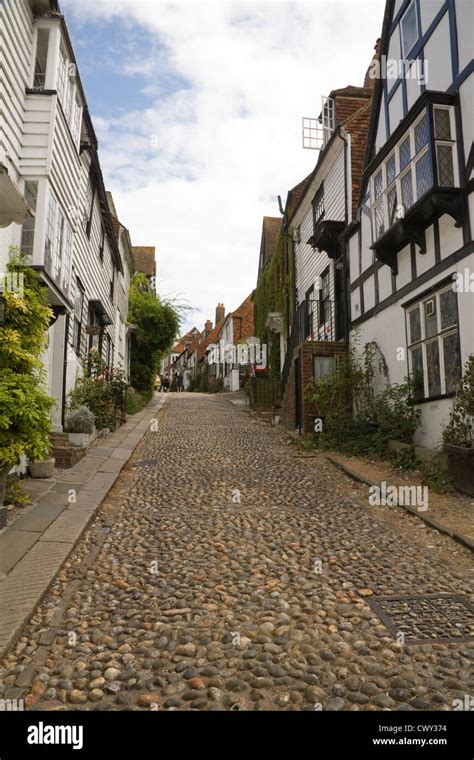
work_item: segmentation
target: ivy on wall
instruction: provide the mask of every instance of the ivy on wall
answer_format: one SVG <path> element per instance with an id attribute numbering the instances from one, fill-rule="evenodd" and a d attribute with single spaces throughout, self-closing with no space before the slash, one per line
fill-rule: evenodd
<path id="1" fill-rule="evenodd" d="M 270 344 L 269 359 L 269 369 L 272 376 L 278 375 L 280 366 L 280 354 L 279 341 L 275 339 L 275 335 L 265 325 L 268 313 L 277 312 L 282 314 L 285 334 L 287 324 L 292 322 L 294 276 L 293 271 L 292 240 L 289 232 L 279 232 L 272 258 L 268 262 L 260 277 L 253 295 L 254 307 L 255 333 L 262 343 Z M 288 246 L 288 271 L 285 275 L 285 238 Z"/>

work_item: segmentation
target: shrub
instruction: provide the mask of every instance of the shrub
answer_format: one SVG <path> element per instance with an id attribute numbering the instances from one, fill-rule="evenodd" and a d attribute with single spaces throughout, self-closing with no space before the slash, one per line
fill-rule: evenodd
<path id="1" fill-rule="evenodd" d="M 126 403 L 126 412 L 129 416 L 137 413 L 141 411 L 147 404 L 150 401 L 152 394 L 151 392 L 144 392 L 142 393 L 133 388 L 129 388 L 127 392 Z"/>
<path id="2" fill-rule="evenodd" d="M 211 384 L 209 384 L 209 392 L 212 393 L 217 393 L 222 391 L 224 387 L 223 378 L 219 377 Z"/>
<path id="3" fill-rule="evenodd" d="M 66 432 L 75 433 L 83 433 L 90 434 L 94 432 L 95 426 L 95 416 L 86 405 L 81 405 L 76 409 L 71 411 L 66 415 L 65 426 Z"/>
<path id="4" fill-rule="evenodd" d="M 361 356 L 352 348 L 345 357 L 339 360 L 333 372 L 310 383 L 306 390 L 307 398 L 313 403 L 317 415 L 323 417 L 323 431 L 314 435 L 318 446 L 325 449 L 336 449 L 352 454 L 385 454 L 389 438 L 410 443 L 420 421 L 420 411 L 413 406 L 413 381 L 407 377 L 403 383 L 387 387 L 376 395 L 374 388 L 376 374 L 381 374 L 387 379 L 388 373 L 385 361 L 376 344 L 372 342 L 365 345 Z"/>
<path id="5" fill-rule="evenodd" d="M 456 393 L 450 413 L 449 421 L 443 432 L 443 439 L 444 443 L 452 444 L 468 448 L 472 446 L 474 427 L 474 354 L 471 354 L 464 366 L 463 374 Z"/>
<path id="6" fill-rule="evenodd" d="M 5 504 L 23 507 L 30 505 L 32 502 L 30 496 L 24 492 L 18 480 L 16 479 L 8 479 L 7 482 L 6 489 Z"/>
<path id="7" fill-rule="evenodd" d="M 70 410 L 76 410 L 85 405 L 94 415 L 98 430 L 106 428 L 113 430 L 117 424 L 118 411 L 124 414 L 127 383 L 124 381 L 123 372 L 116 370 L 111 376 L 97 351 L 90 351 L 86 375 L 77 378 L 75 387 L 69 394 L 68 405 Z"/>

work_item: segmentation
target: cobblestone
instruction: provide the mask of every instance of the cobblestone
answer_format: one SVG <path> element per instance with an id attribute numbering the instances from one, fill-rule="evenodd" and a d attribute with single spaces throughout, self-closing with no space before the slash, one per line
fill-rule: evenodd
<path id="1" fill-rule="evenodd" d="M 23 671 L 17 667 L 30 666 L 71 583 L 76 583 L 46 654 L 34 677 L 35 689 L 24 686 L 28 709 L 53 709 L 62 704 L 74 709 L 299 710 L 452 709 L 453 699 L 468 691 L 472 647 L 467 642 L 404 647 L 394 640 L 366 601 L 376 595 L 452 592 L 467 595 L 469 557 L 458 549 L 453 553 L 410 528 L 413 518 L 362 506 L 353 497 L 353 485 L 321 456 L 299 457 L 284 433 L 230 405 L 223 397 L 184 393 L 171 396 L 161 413 L 157 432 L 149 432 L 134 457 L 159 460 L 155 466 L 135 468 L 98 553 L 90 564 L 83 565 L 109 512 L 101 513 L 73 552 L 12 651 L 5 657 L 0 677 L 12 687 Z"/>

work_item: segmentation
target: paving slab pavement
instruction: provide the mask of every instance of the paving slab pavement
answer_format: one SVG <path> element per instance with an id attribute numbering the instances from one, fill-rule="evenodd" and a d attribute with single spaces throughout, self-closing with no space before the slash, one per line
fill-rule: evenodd
<path id="1" fill-rule="evenodd" d="M 120 430 L 97 443 L 78 464 L 68 470 L 58 470 L 57 478 L 49 479 L 39 500 L 27 513 L 18 517 L 0 536 L 0 658 L 10 648 L 84 531 L 117 479 L 121 471 L 148 428 L 151 420 L 166 402 L 166 396 L 155 397 L 142 411 L 127 420 Z M 75 497 L 73 501 L 68 500 L 73 491 Z"/>

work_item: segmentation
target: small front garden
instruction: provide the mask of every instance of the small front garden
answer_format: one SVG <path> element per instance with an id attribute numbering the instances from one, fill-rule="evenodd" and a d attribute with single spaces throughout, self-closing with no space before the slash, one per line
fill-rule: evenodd
<path id="1" fill-rule="evenodd" d="M 315 432 L 306 440 L 306 447 L 335 452 L 352 457 L 358 457 L 367 461 L 387 461 L 399 471 L 417 473 L 428 486 L 441 493 L 452 489 L 452 482 L 448 474 L 440 468 L 436 456 L 420 459 L 419 452 L 413 443 L 413 437 L 420 425 L 421 412 L 415 405 L 415 381 L 407 376 L 401 383 L 390 384 L 386 361 L 375 342 L 369 342 L 359 351 L 356 345 L 350 349 L 346 357 L 340 359 L 332 373 L 311 382 L 306 389 L 306 397 L 311 403 L 319 420 Z"/>

